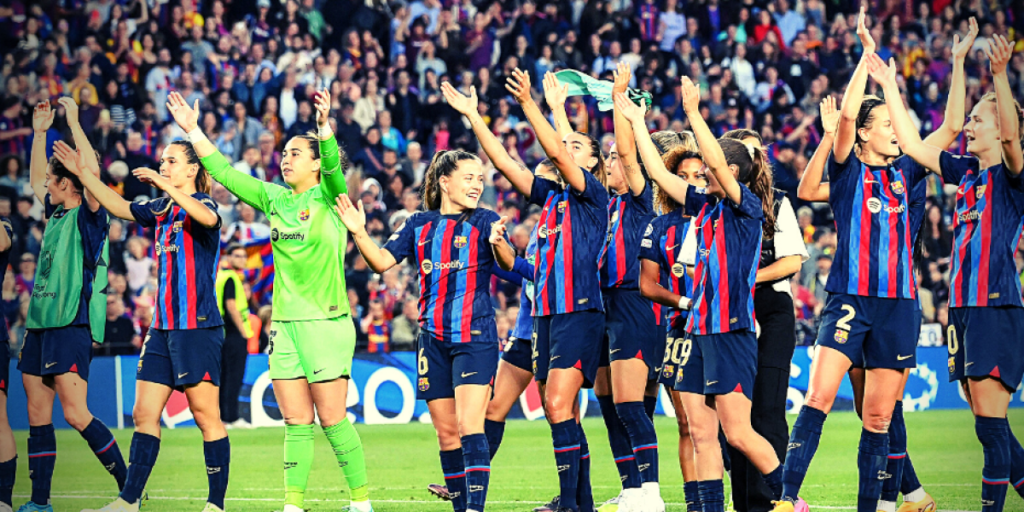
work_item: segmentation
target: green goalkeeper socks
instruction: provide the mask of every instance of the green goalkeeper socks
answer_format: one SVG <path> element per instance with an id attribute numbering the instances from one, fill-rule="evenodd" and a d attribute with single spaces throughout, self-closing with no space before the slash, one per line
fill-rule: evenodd
<path id="1" fill-rule="evenodd" d="M 332 426 L 323 428 L 324 432 L 333 448 L 334 453 L 343 472 L 351 493 L 350 500 L 354 502 L 368 501 L 369 497 L 366 469 L 362 444 L 358 434 L 351 422 L 346 418 L 341 422 Z"/>
<path id="2" fill-rule="evenodd" d="M 304 495 L 314 455 L 313 425 L 286 425 L 284 447 L 285 502 L 287 504 L 302 508 L 304 500 Z"/>

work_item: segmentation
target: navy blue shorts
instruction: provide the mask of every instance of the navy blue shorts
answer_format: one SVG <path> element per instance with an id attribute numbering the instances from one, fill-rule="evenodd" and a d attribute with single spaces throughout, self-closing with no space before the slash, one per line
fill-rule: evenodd
<path id="1" fill-rule="evenodd" d="M 10 345 L 9 340 L 0 340 L 0 389 L 5 395 L 8 393 L 9 385 L 10 355 Z"/>
<path id="2" fill-rule="evenodd" d="M 202 329 L 172 330 L 150 329 L 140 354 L 136 379 L 164 385 L 181 390 L 190 385 L 194 385 L 204 381 L 210 381 L 216 386 L 220 385 L 222 351 L 224 339 L 223 326 Z"/>
<path id="3" fill-rule="evenodd" d="M 752 399 L 753 389 L 756 375 L 758 358 L 757 352 L 758 346 L 755 332 L 747 330 L 739 330 L 726 333 L 706 335 L 693 335 L 703 358 L 704 395 L 722 395 L 736 392 L 743 393 L 748 399 Z"/>
<path id="4" fill-rule="evenodd" d="M 455 388 L 463 384 L 478 385 L 491 385 L 496 372 L 499 356 L 498 341 L 482 341 L 459 343 L 444 342 L 428 333 L 421 331 L 417 341 L 417 365 L 418 369 L 417 398 L 428 401 L 445 398 L 455 398 Z"/>
<path id="5" fill-rule="evenodd" d="M 588 310 L 535 318 L 533 362 L 535 379 L 539 381 L 546 380 L 550 369 L 564 369 L 575 368 L 583 374 L 583 388 L 592 388 L 596 377 L 605 328 L 605 313 L 598 310 Z M 546 352 L 550 357 L 544 358 Z"/>
<path id="6" fill-rule="evenodd" d="M 915 368 L 916 364 L 916 351 L 921 325 L 921 312 L 916 300 L 869 297 L 844 294 L 829 294 L 823 313 L 816 344 L 840 351 L 850 359 L 854 367 L 897 369 Z"/>
<path id="7" fill-rule="evenodd" d="M 653 309 L 652 302 L 642 296 L 638 290 L 611 288 L 602 291 L 606 315 L 605 329 L 607 350 L 602 350 L 598 366 L 608 366 L 612 360 L 642 359 L 648 367 L 648 381 L 657 378 L 657 370 L 663 358 L 665 347 L 664 343 L 665 327 L 658 324 L 658 319 Z"/>
<path id="8" fill-rule="evenodd" d="M 532 340 L 528 340 L 511 337 L 506 343 L 504 352 L 502 354 L 502 360 L 518 368 L 532 372 Z"/>
<path id="9" fill-rule="evenodd" d="M 52 376 L 71 372 L 76 373 L 84 380 L 88 381 L 89 369 L 92 356 L 92 335 L 88 325 L 79 325 L 53 329 L 35 330 L 27 331 L 18 366 L 21 373 L 37 376 Z"/>
<path id="10" fill-rule="evenodd" d="M 1016 392 L 1024 374 L 1024 338 L 1020 337 L 1024 329 L 1024 308 L 1014 307 L 966 307 L 949 309 L 949 325 L 947 329 L 947 344 L 949 356 L 949 382 L 960 381 L 967 378 L 980 378 L 991 377 L 999 379 L 1012 392 Z"/>

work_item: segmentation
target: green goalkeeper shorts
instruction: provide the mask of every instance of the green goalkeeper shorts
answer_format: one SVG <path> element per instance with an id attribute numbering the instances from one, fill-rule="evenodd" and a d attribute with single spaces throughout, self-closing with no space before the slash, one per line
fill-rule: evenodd
<path id="1" fill-rule="evenodd" d="M 349 314 L 337 318 L 299 321 L 273 321 L 269 338 L 270 345 L 269 356 L 270 378 L 274 380 L 292 380 L 304 378 L 310 383 L 329 381 L 350 376 L 356 340 L 354 324 Z"/>

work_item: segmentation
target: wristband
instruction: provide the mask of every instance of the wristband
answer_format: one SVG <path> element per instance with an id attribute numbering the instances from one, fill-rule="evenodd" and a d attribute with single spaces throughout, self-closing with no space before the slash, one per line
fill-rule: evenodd
<path id="1" fill-rule="evenodd" d="M 689 298 L 684 296 L 679 299 L 678 305 L 678 309 L 683 310 L 689 310 L 691 307 L 693 301 Z"/>
<path id="2" fill-rule="evenodd" d="M 320 140 L 326 140 L 333 136 L 333 132 L 331 129 L 329 123 L 321 127 L 318 127 L 317 133 Z"/>
<path id="3" fill-rule="evenodd" d="M 194 145 L 199 142 L 204 141 L 210 141 L 207 137 L 202 131 L 201 129 L 197 127 L 186 134 L 186 138 L 190 143 Z"/>

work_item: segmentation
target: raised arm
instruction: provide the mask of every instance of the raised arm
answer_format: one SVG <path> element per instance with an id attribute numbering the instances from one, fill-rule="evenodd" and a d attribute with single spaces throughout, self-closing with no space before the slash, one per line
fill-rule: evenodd
<path id="1" fill-rule="evenodd" d="M 60 97 L 57 102 L 65 108 L 66 119 L 85 171 L 94 175 L 98 179 L 100 175 L 99 163 L 95 152 L 79 121 L 79 111 L 77 103 L 70 97 Z M 96 212 L 101 206 L 88 190 L 84 190 L 83 197 L 91 212 Z"/>
<path id="2" fill-rule="evenodd" d="M 85 172 L 85 158 L 80 149 L 76 151 L 62 141 L 58 141 L 54 146 L 54 155 L 70 172 L 78 177 L 86 191 L 113 216 L 130 221 L 136 221 L 130 209 L 130 203 L 101 181 L 98 176 L 90 172 Z"/>
<path id="3" fill-rule="evenodd" d="M 877 54 L 872 54 L 868 60 L 868 66 L 871 77 L 881 85 L 886 98 L 886 105 L 890 115 L 891 122 L 899 144 L 902 150 L 913 159 L 933 172 L 940 173 L 940 157 L 942 150 L 933 146 L 926 145 L 922 140 L 909 115 L 901 97 L 898 85 L 896 81 L 896 64 L 892 58 L 887 66 Z"/>
<path id="4" fill-rule="evenodd" d="M 616 115 L 620 114 L 630 123 L 640 155 L 648 174 L 654 182 L 674 200 L 681 205 L 685 204 L 687 192 L 688 183 L 667 169 L 644 123 L 644 113 L 643 108 L 630 101 L 625 93 L 617 93 L 613 95 Z"/>
<path id="5" fill-rule="evenodd" d="M 490 130 L 480 115 L 478 109 L 478 100 L 475 87 L 470 87 L 471 95 L 467 97 L 454 88 L 449 82 L 444 82 L 441 86 L 441 91 L 449 105 L 465 117 L 470 123 L 474 133 L 488 157 L 497 170 L 522 194 L 529 196 L 533 185 L 534 175 L 509 155 L 500 141 Z"/>
<path id="6" fill-rule="evenodd" d="M 646 181 L 639 167 L 637 160 L 637 149 L 632 124 L 623 114 L 620 109 L 615 108 L 613 112 L 613 119 L 617 153 L 626 180 L 631 192 L 635 195 L 642 194 L 646 186 Z M 630 68 L 626 63 L 619 61 L 617 68 L 614 72 L 613 95 L 626 93 L 631 76 Z"/>
<path id="7" fill-rule="evenodd" d="M 829 183 L 821 183 L 829 153 L 832 149 L 840 114 L 836 108 L 834 97 L 828 96 L 821 101 L 820 108 L 820 115 L 824 131 L 821 141 L 807 165 L 798 187 L 797 195 L 802 201 L 827 202 L 829 198 L 830 187 Z"/>
<path id="8" fill-rule="evenodd" d="M 842 101 L 840 121 L 833 146 L 833 158 L 838 163 L 845 163 L 851 152 L 857 139 L 856 121 L 863 101 L 868 77 L 867 60 L 875 52 L 875 43 L 865 25 L 866 7 L 862 6 L 857 23 L 857 33 L 862 43 L 863 49 L 863 54 L 852 76 Z"/>
<path id="9" fill-rule="evenodd" d="M 45 202 L 47 193 L 45 184 L 46 178 L 47 157 L 46 152 L 47 132 L 52 125 L 55 114 L 48 101 L 43 101 L 36 105 L 33 114 L 33 128 L 34 134 L 30 162 L 30 183 L 33 191 L 40 202 Z"/>
<path id="10" fill-rule="evenodd" d="M 197 154 L 212 178 L 224 185 L 229 191 L 258 210 L 265 212 L 270 208 L 270 196 L 266 188 L 276 186 L 259 180 L 246 173 L 240 172 L 232 168 L 230 162 L 202 132 L 198 126 L 199 112 L 199 101 L 196 100 L 194 107 L 190 107 L 180 94 L 175 91 L 170 93 L 166 107 L 181 129 L 185 131 Z"/>
<path id="11" fill-rule="evenodd" d="M 964 62 L 973 45 L 978 32 L 978 25 L 975 18 L 970 17 L 970 29 L 962 41 L 958 35 L 954 34 L 952 54 L 953 58 L 951 80 L 943 122 L 937 130 L 927 136 L 924 140 L 926 144 L 946 150 L 953 141 L 959 136 L 963 129 L 965 116 L 965 100 L 966 94 Z"/>
<path id="12" fill-rule="evenodd" d="M 325 88 L 314 96 L 314 102 L 316 110 L 317 129 L 321 159 L 321 166 L 320 170 L 321 178 L 320 185 L 322 189 L 324 200 L 330 203 L 335 196 L 348 193 L 347 183 L 345 177 L 345 171 L 342 167 L 342 156 L 336 139 L 330 127 L 329 118 L 331 106 L 331 99 L 329 91 Z"/>
<path id="13" fill-rule="evenodd" d="M 685 75 L 682 79 L 683 108 L 689 120 L 698 146 L 701 152 L 708 170 L 713 173 L 728 198 L 736 204 L 740 204 L 742 199 L 742 190 L 731 170 L 719 143 L 704 120 L 699 110 L 700 96 L 699 88 Z"/>
<path id="14" fill-rule="evenodd" d="M 184 209 L 186 213 L 204 227 L 209 228 L 216 228 L 220 223 L 220 218 L 216 211 L 212 210 L 201 202 L 190 195 L 173 186 L 168 179 L 151 169 L 145 168 L 137 168 L 132 171 L 133 175 L 137 177 L 141 182 L 150 184 L 166 193 L 173 201 Z"/>
<path id="15" fill-rule="evenodd" d="M 545 86 L 544 91 L 545 100 L 552 113 L 555 130 L 560 140 L 573 131 L 573 127 L 569 120 L 566 108 L 567 92 L 567 88 L 557 87 L 549 88 Z"/>
<path id="16" fill-rule="evenodd" d="M 555 131 L 543 115 L 531 96 L 531 83 L 528 73 L 522 71 L 517 68 L 507 80 L 506 87 L 523 109 L 527 119 L 533 128 L 542 147 L 555 166 L 566 183 L 578 192 L 584 191 L 586 187 L 585 171 L 576 164 Z M 548 72 L 544 78 L 544 87 L 560 87 L 554 74 Z"/>
<path id="17" fill-rule="evenodd" d="M 343 194 L 335 198 L 336 205 L 335 209 L 369 267 L 376 273 L 381 274 L 393 267 L 397 262 L 391 252 L 378 246 L 368 234 L 365 228 L 366 217 L 362 202 L 358 201 L 358 207 L 353 205 L 348 196 Z"/>
<path id="18" fill-rule="evenodd" d="M 503 270 L 510 271 L 514 268 L 516 261 L 515 251 L 509 243 L 506 237 L 507 227 L 505 224 L 508 220 L 508 216 L 503 216 L 497 221 L 492 224 L 489 239 L 493 254 L 498 265 Z"/>
<path id="19" fill-rule="evenodd" d="M 1013 55 L 1013 47 L 1004 36 L 998 35 L 991 38 L 986 52 L 989 57 L 996 97 L 996 108 L 999 116 L 1000 136 L 1003 162 L 1012 174 L 1019 175 L 1024 167 L 1024 154 L 1021 147 L 1018 118 L 1019 113 L 1014 101 L 1007 74 L 1006 67 Z"/>

